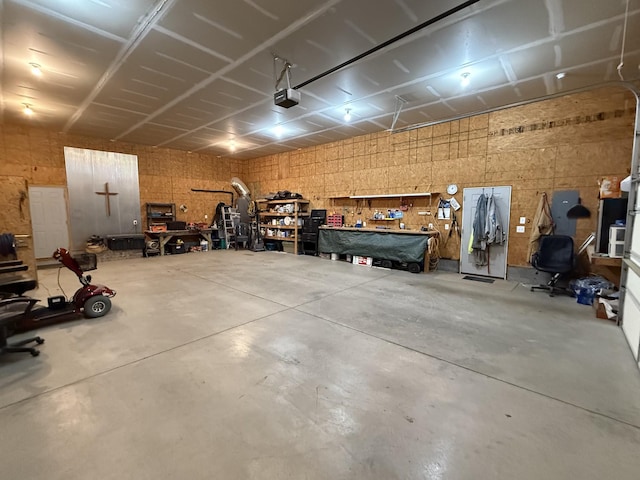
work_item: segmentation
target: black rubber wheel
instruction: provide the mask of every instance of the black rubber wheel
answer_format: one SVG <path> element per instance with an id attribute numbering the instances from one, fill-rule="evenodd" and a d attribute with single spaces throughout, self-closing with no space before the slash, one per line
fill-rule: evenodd
<path id="1" fill-rule="evenodd" d="M 46 341 L 43 338 L 39 337 L 36 338 L 36 343 L 39 345 L 43 344 Z"/>
<path id="2" fill-rule="evenodd" d="M 408 264 L 407 268 L 409 272 L 414 273 L 416 274 L 421 272 L 421 268 L 419 263 L 418 263 L 413 262 Z"/>
<path id="3" fill-rule="evenodd" d="M 110 311 L 111 307 L 111 301 L 109 298 L 102 295 L 97 295 L 89 298 L 84 304 L 84 313 L 86 317 L 91 318 L 96 318 L 101 317 L 105 315 Z"/>
<path id="4" fill-rule="evenodd" d="M 30 354 L 34 357 L 38 356 L 40 353 L 40 351 L 38 350 L 34 350 L 30 351 Z"/>
<path id="5" fill-rule="evenodd" d="M 381 265 L 381 267 L 391 269 L 393 265 L 392 261 L 390 260 L 382 260 Z"/>

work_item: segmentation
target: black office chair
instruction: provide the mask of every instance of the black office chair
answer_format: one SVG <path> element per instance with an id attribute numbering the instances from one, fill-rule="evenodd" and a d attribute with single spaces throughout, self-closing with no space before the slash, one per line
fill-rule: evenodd
<path id="1" fill-rule="evenodd" d="M 23 261 L 18 259 L 15 244 L 15 238 L 13 234 L 8 233 L 4 233 L 0 235 L 0 298 L 5 298 L 14 295 L 22 295 L 27 291 L 37 288 L 37 281 L 29 275 L 24 272 L 28 269 L 28 265 L 24 264 Z"/>
<path id="2" fill-rule="evenodd" d="M 38 336 L 29 338 L 13 343 L 9 344 L 7 339 L 14 332 L 16 322 L 22 318 L 26 309 L 30 309 L 37 300 L 29 297 L 24 297 L 14 296 L 16 297 L 5 298 L 0 300 L 0 354 L 9 353 L 18 353 L 25 352 L 29 353 L 33 356 L 37 356 L 41 353 L 37 348 L 31 347 L 25 345 L 36 342 L 39 346 L 44 343 L 44 339 Z"/>
<path id="3" fill-rule="evenodd" d="M 548 291 L 551 297 L 558 293 L 569 295 L 574 295 L 571 291 L 565 288 L 561 288 L 556 285 L 561 278 L 569 273 L 574 269 L 575 265 L 574 243 L 572 237 L 563 235 L 548 235 L 540 237 L 538 251 L 533 254 L 531 261 L 532 266 L 537 270 L 553 274 L 552 277 L 546 285 L 531 286 L 531 291 L 540 290 L 544 290 Z"/>

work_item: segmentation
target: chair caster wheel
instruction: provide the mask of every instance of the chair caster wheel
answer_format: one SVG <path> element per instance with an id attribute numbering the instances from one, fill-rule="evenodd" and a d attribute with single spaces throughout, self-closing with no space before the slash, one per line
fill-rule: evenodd
<path id="1" fill-rule="evenodd" d="M 531 292 L 534 292 L 534 288 L 532 286 L 530 289 Z"/>
<path id="2" fill-rule="evenodd" d="M 40 337 L 37 337 L 36 339 L 36 343 L 39 345 L 43 344 L 45 341 L 46 340 Z"/>
<path id="3" fill-rule="evenodd" d="M 30 351 L 30 354 L 34 357 L 38 356 L 40 353 L 40 351 L 38 350 L 34 350 Z"/>

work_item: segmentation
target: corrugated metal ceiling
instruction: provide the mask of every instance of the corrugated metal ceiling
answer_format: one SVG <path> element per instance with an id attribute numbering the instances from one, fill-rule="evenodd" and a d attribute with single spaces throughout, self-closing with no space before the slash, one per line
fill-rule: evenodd
<path id="1" fill-rule="evenodd" d="M 30 123 L 53 130 L 241 158 L 250 158 L 391 128 L 400 95 L 404 100 L 395 128 L 440 121 L 573 90 L 620 80 L 616 69 L 625 39 L 623 78 L 629 82 L 640 78 L 640 0 L 627 0 L 483 0 L 341 70 L 301 88 L 301 105 L 286 109 L 274 105 L 275 79 L 282 64 L 273 60 L 274 54 L 291 62 L 294 86 L 347 60 L 464 2 L 460 1 L 386 0 L 295 0 L 204 0 L 93 0 L 70 2 L 63 0 L 6 0 L 0 2 L 2 25 L 2 58 L 1 111 L 4 122 Z M 32 75 L 30 62 L 41 66 L 42 77 Z M 28 118 L 21 112 L 27 103 L 36 113 Z M 469 72 L 469 86 L 461 85 L 461 74 Z M 352 116 L 347 124 L 343 117 L 347 108 Z"/>

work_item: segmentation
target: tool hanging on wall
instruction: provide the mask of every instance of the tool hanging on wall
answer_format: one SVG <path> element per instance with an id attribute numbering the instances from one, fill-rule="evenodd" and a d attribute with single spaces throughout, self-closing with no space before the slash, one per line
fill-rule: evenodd
<path id="1" fill-rule="evenodd" d="M 25 219 L 24 210 L 24 205 L 27 199 L 28 199 L 28 195 L 26 191 L 22 190 L 18 193 L 20 194 L 19 201 L 19 207 L 20 217 L 21 219 Z"/>
<path id="2" fill-rule="evenodd" d="M 461 232 L 455 211 L 456 210 L 451 210 L 451 215 L 452 221 L 447 238 L 447 242 L 445 243 L 448 243 L 448 239 L 451 237 L 454 230 L 458 238 L 461 240 Z"/>
<path id="3" fill-rule="evenodd" d="M 437 218 L 442 220 L 443 219 L 447 220 L 451 218 L 451 212 L 452 210 L 449 201 L 445 200 L 441 198 L 442 199 L 439 199 L 438 209 L 438 213 Z"/>
<path id="4" fill-rule="evenodd" d="M 443 245 L 445 248 L 448 244 L 450 239 L 454 234 L 454 231 L 459 240 L 461 241 L 461 230 L 454 210 L 451 210 L 451 217 L 452 223 L 451 221 L 450 227 L 446 236 L 443 240 Z"/>

